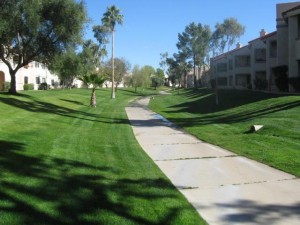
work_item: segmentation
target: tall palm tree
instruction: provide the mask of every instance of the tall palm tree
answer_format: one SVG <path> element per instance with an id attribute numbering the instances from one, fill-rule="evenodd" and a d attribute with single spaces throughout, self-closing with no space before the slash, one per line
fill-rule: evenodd
<path id="1" fill-rule="evenodd" d="M 120 10 L 114 5 L 113 5 L 109 7 L 108 7 L 106 12 L 103 15 L 102 22 L 104 26 L 108 28 L 112 35 L 112 77 L 112 97 L 114 100 L 115 96 L 115 92 L 114 77 L 114 38 L 115 26 L 118 24 L 122 25 L 123 21 L 123 15 L 120 14 Z"/>

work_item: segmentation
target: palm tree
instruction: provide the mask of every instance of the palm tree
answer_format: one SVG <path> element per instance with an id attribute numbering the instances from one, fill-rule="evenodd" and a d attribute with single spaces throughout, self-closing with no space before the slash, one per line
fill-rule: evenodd
<path id="1" fill-rule="evenodd" d="M 90 106 L 95 107 L 96 107 L 96 96 L 95 92 L 96 88 L 100 86 L 105 82 L 106 78 L 106 77 L 99 74 L 100 73 L 96 71 L 88 75 L 83 75 L 82 77 L 78 78 L 85 84 L 89 87 L 90 86 L 92 86 L 92 92 L 90 100 Z"/>
<path id="2" fill-rule="evenodd" d="M 123 15 L 120 14 L 120 10 L 114 5 L 109 7 L 108 6 L 107 10 L 103 15 L 102 22 L 104 26 L 108 28 L 112 35 L 112 77 L 112 97 L 114 100 L 115 96 L 115 92 L 114 77 L 114 38 L 115 26 L 118 24 L 122 25 L 123 21 Z"/>

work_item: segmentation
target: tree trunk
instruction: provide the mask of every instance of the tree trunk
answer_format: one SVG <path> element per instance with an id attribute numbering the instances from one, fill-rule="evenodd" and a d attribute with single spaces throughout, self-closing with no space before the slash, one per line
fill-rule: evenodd
<path id="1" fill-rule="evenodd" d="M 95 88 L 93 88 L 92 91 L 90 103 L 90 106 L 95 107 L 96 107 L 96 99 Z"/>
<path id="2" fill-rule="evenodd" d="M 114 99 L 115 99 L 115 94 L 114 79 L 114 29 L 112 32 L 112 94 L 111 98 Z"/>
<path id="3" fill-rule="evenodd" d="M 194 71 L 194 89 L 197 89 L 197 84 L 196 71 L 196 66 L 195 59 L 196 61 L 195 56 L 193 60 L 194 60 L 193 66 L 194 68 L 193 67 Z"/>
<path id="4" fill-rule="evenodd" d="M 187 88 L 187 71 L 185 71 L 184 76 L 184 88 Z"/>
<path id="5" fill-rule="evenodd" d="M 11 94 L 17 94 L 16 87 L 16 71 L 11 69 L 9 69 L 10 75 L 11 77 L 10 88 L 8 92 Z"/>

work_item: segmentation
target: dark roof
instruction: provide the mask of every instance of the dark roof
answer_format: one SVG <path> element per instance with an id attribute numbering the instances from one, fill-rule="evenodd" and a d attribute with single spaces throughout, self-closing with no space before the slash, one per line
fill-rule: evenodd
<path id="1" fill-rule="evenodd" d="M 229 51 L 217 56 L 211 58 L 212 61 L 215 61 L 221 59 L 225 57 L 229 54 L 244 48 L 247 47 L 249 47 L 249 45 L 246 45 L 239 48 L 236 48 L 232 50 Z"/>
<path id="2" fill-rule="evenodd" d="M 275 32 L 272 32 L 261 37 L 259 37 L 248 42 L 250 43 L 257 40 L 264 40 L 272 36 L 277 34 L 277 31 L 273 31 Z"/>

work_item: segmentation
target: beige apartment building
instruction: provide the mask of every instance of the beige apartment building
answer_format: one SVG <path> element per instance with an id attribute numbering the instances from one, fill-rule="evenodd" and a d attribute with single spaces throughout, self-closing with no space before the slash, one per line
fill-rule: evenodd
<path id="1" fill-rule="evenodd" d="M 35 90 L 39 90 L 38 89 L 41 83 L 46 83 L 52 87 L 56 85 L 59 81 L 59 77 L 49 71 L 45 64 L 43 64 L 35 61 L 30 63 L 29 62 L 28 66 L 20 68 L 17 73 L 16 76 L 16 89 L 19 90 L 24 90 L 24 84 L 33 84 Z M 9 81 L 10 83 L 11 79 L 8 68 L 1 60 L 0 62 L 0 91 L 4 91 L 4 83 Z"/>
<path id="2" fill-rule="evenodd" d="M 241 44 L 237 44 L 236 48 L 221 55 L 215 57 L 210 59 L 211 67 L 211 79 L 217 79 L 217 85 L 222 88 L 253 89 L 257 89 L 263 87 L 264 90 L 273 91 L 278 91 L 275 81 L 273 69 L 279 66 L 288 66 L 288 77 L 300 77 L 300 2 L 296 2 L 294 3 L 289 3 L 277 4 L 276 8 L 277 14 L 277 31 L 269 33 L 262 29 L 258 38 L 255 39 L 248 42 L 247 46 L 241 46 Z M 294 90 L 290 84 L 289 91 L 293 92 Z"/>

